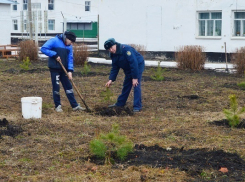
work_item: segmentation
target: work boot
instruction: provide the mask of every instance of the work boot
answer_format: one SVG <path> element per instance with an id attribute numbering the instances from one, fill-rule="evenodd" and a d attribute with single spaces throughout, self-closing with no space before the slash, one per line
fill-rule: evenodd
<path id="1" fill-rule="evenodd" d="M 140 109 L 133 109 L 134 114 L 135 113 L 140 112 Z"/>
<path id="2" fill-rule="evenodd" d="M 62 107 L 61 109 L 61 105 L 59 105 L 55 108 L 56 112 L 63 112 Z"/>
<path id="3" fill-rule="evenodd" d="M 74 111 L 82 111 L 86 110 L 86 109 L 80 106 L 80 104 L 77 105 L 79 106 L 74 107 L 73 110 Z"/>
<path id="4" fill-rule="evenodd" d="M 111 104 L 113 105 L 109 105 L 108 108 L 119 107 L 115 104 Z"/>

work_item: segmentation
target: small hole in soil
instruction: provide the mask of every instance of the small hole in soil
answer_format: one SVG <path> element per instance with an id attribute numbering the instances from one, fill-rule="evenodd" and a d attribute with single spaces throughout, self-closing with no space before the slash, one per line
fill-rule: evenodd
<path id="1" fill-rule="evenodd" d="M 199 99 L 200 97 L 197 95 L 188 95 L 184 96 L 180 97 L 182 96 L 177 96 L 181 98 L 186 98 L 191 100 L 195 99 Z"/>
<path id="2" fill-rule="evenodd" d="M 237 83 L 226 83 L 221 87 L 229 88 L 237 90 L 237 89 L 240 90 L 238 89 L 244 90 L 245 90 L 245 89 L 238 86 Z"/>
<path id="3" fill-rule="evenodd" d="M 230 128 L 232 127 L 229 125 L 229 121 L 226 119 L 222 119 L 224 120 L 217 120 L 210 123 L 211 124 L 219 126 L 222 126 Z M 240 128 L 238 129 L 245 128 L 245 120 L 244 119 L 235 127 L 233 128 Z"/>
<path id="4" fill-rule="evenodd" d="M 81 72 L 74 72 L 73 75 L 75 77 L 86 77 L 101 76 L 106 76 L 109 74 L 98 72 L 90 72 L 86 74 L 82 74 Z"/>
<path id="5" fill-rule="evenodd" d="M 95 110 L 95 114 L 98 115 L 111 117 L 112 116 L 132 116 L 133 114 L 133 112 L 129 109 L 131 108 L 125 107 L 115 107 L 111 108 L 105 107 L 97 107 L 93 110 Z"/>
<path id="6" fill-rule="evenodd" d="M 164 80 L 161 80 L 164 81 L 179 81 L 183 79 L 184 78 L 178 78 L 164 77 Z M 142 80 L 146 82 L 148 81 L 152 81 L 161 82 L 161 81 L 155 80 L 150 77 L 146 76 L 142 76 Z"/>

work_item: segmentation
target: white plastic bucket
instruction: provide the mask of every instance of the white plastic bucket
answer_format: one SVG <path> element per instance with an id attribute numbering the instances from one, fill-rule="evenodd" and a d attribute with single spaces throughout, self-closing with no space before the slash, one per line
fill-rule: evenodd
<path id="1" fill-rule="evenodd" d="M 23 118 L 27 119 L 34 118 L 41 118 L 42 110 L 42 98 L 40 97 L 23 97 L 21 98 L 22 108 L 22 114 Z"/>

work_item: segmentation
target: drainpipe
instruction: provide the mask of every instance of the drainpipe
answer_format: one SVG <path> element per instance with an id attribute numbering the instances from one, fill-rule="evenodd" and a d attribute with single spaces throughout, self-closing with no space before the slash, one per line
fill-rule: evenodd
<path id="1" fill-rule="evenodd" d="M 226 46 L 226 42 L 224 42 L 225 46 L 225 55 L 226 63 L 226 67 L 225 71 L 229 72 L 227 71 L 230 71 L 228 69 L 227 56 Z"/>
<path id="2" fill-rule="evenodd" d="M 97 27 L 97 37 L 98 51 L 98 56 L 99 54 L 99 16 L 98 14 Z"/>
<path id="3" fill-rule="evenodd" d="M 32 21 L 32 11 L 31 4 L 31 0 L 28 0 L 28 13 L 29 17 L 28 15 L 29 19 L 29 26 L 30 32 L 29 30 L 30 36 L 30 40 L 33 40 L 33 36 Z"/>

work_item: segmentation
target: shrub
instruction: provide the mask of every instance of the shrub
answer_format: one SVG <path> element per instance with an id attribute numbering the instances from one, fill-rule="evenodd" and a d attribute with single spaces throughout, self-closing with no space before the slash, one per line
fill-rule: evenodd
<path id="1" fill-rule="evenodd" d="M 90 150 L 93 154 L 97 156 L 105 159 L 105 163 L 107 164 L 111 164 L 113 161 L 112 154 L 115 153 L 116 153 L 116 155 L 120 160 L 124 160 L 128 153 L 132 151 L 133 151 L 133 143 L 124 136 L 119 134 L 119 125 L 115 124 L 113 126 L 112 124 L 112 129 L 109 133 L 105 134 L 101 134 L 95 139 L 90 142 L 90 147 L 89 145 Z"/>
<path id="2" fill-rule="evenodd" d="M 180 69 L 187 69 L 196 70 L 200 70 L 204 69 L 204 65 L 206 60 L 206 55 L 204 52 L 204 48 L 200 46 L 183 46 L 175 53 L 175 57 L 177 62 L 177 67 Z"/>
<path id="3" fill-rule="evenodd" d="M 31 64 L 29 57 L 25 58 L 27 59 L 24 59 L 22 64 L 20 64 L 21 69 L 28 70 L 29 70 L 29 67 Z"/>
<path id="4" fill-rule="evenodd" d="M 89 75 L 88 74 L 91 70 L 91 66 L 87 64 L 87 61 L 85 61 L 83 67 L 81 71 L 81 74 L 85 75 Z"/>
<path id="5" fill-rule="evenodd" d="M 77 65 L 81 65 L 82 67 L 85 63 L 89 54 L 88 52 L 88 48 L 87 45 L 83 44 L 79 45 L 78 44 L 74 44 L 73 49 L 74 64 Z"/>
<path id="6" fill-rule="evenodd" d="M 166 68 L 163 69 L 162 67 L 161 69 L 160 62 L 159 60 L 157 69 L 152 69 L 153 71 L 153 75 L 150 77 L 154 80 L 160 81 L 164 80 L 164 78 L 163 74 L 166 70 Z"/>
<path id="7" fill-rule="evenodd" d="M 243 106 L 239 111 L 238 109 L 238 105 L 236 95 L 231 95 L 229 96 L 230 102 L 230 109 L 228 110 L 229 109 L 224 109 L 224 111 L 223 111 L 226 117 L 229 122 L 229 125 L 232 127 L 236 127 L 241 122 L 240 119 L 239 115 L 245 112 L 245 108 Z"/>
<path id="8" fill-rule="evenodd" d="M 234 54 L 232 54 L 233 61 L 234 59 L 234 67 L 236 70 L 238 75 L 243 75 L 245 71 L 245 47 L 241 47 L 239 50 L 238 48 Z"/>
<path id="9" fill-rule="evenodd" d="M 131 48 L 132 47 L 144 57 L 146 53 L 146 47 L 144 45 L 136 44 L 130 44 Z"/>
<path id="10" fill-rule="evenodd" d="M 19 61 L 25 60 L 28 56 L 31 61 L 37 61 L 38 59 L 38 47 L 35 43 L 34 41 L 30 40 L 24 40 L 26 41 L 21 41 L 18 46 L 20 47 L 19 56 Z"/>

